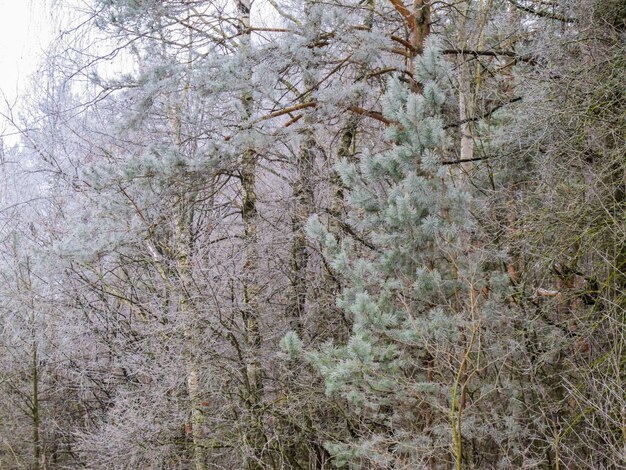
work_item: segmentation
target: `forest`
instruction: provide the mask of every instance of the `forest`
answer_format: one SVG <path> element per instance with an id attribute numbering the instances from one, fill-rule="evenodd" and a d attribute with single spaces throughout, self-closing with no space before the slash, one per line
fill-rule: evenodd
<path id="1" fill-rule="evenodd" d="M 46 0 L 58 30 L 18 102 L 1 104 L 0 181 L 0 469 L 306 470 L 617 469 L 626 467 L 626 0 Z"/>

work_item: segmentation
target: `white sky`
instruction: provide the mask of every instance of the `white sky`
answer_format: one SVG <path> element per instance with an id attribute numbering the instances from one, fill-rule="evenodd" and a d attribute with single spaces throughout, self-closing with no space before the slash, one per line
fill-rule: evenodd
<path id="1" fill-rule="evenodd" d="M 11 103 L 27 85 L 28 77 L 36 70 L 38 59 L 52 36 L 52 21 L 50 20 L 49 5 L 47 0 L 0 0 L 0 89 Z"/>
<path id="2" fill-rule="evenodd" d="M 2 115 L 7 112 L 7 104 L 12 107 L 16 104 L 19 97 L 27 93 L 32 83 L 30 79 L 35 74 L 43 56 L 43 53 L 51 41 L 58 35 L 61 23 L 72 22 L 71 15 L 67 9 L 70 5 L 80 4 L 81 0 L 0 0 L 0 137 L 15 132 L 10 129 Z M 107 67 L 109 71 L 123 70 L 128 68 L 122 53 L 113 61 L 109 61 Z M 264 9 L 262 4 L 256 11 Z M 259 22 L 260 18 L 254 18 Z M 264 23 L 268 22 L 266 17 Z"/>

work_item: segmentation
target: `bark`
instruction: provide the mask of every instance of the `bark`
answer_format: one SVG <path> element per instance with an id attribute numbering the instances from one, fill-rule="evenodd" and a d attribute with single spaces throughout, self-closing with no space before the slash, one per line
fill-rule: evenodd
<path id="1" fill-rule="evenodd" d="M 306 224 L 313 211 L 313 202 L 314 198 L 312 176 L 315 157 L 319 150 L 319 146 L 316 141 L 313 128 L 314 121 L 312 113 L 309 109 L 304 116 L 304 125 L 300 135 L 302 139 L 296 162 L 296 173 L 293 188 L 293 206 L 291 215 L 292 233 L 291 260 L 290 272 L 291 290 L 288 301 L 287 313 L 291 328 L 302 338 L 303 332 L 302 317 L 305 311 L 307 292 L 307 269 L 309 258 L 305 229 Z M 315 71 L 316 64 L 307 61 L 303 64 L 304 78 L 303 82 L 305 90 L 313 90 L 317 82 Z M 319 33 L 319 24 L 317 20 L 310 21 L 312 3 L 307 1 L 306 8 L 307 21 L 305 27 L 309 29 L 313 43 L 316 43 Z M 312 98 L 308 97 L 303 104 L 307 103 Z"/>
<path id="2" fill-rule="evenodd" d="M 313 212 L 313 191 L 311 179 L 317 145 L 312 131 L 307 128 L 303 133 L 303 139 L 296 163 L 296 177 L 293 189 L 293 207 L 291 216 L 292 232 L 291 261 L 290 265 L 291 289 L 288 301 L 287 314 L 290 323 L 291 329 L 297 333 L 299 337 L 303 337 L 303 315 L 305 311 L 307 292 L 307 269 L 309 258 L 305 229 L 306 222 Z M 310 124 L 311 120 L 307 113 L 305 117 L 305 124 Z"/>
<path id="3" fill-rule="evenodd" d="M 423 52 L 424 43 L 426 38 L 430 33 L 431 17 L 431 0 L 413 0 L 413 4 L 411 8 L 405 6 L 402 0 L 389 0 L 396 11 L 403 17 L 408 34 L 408 45 L 406 53 L 407 57 L 407 67 L 411 73 L 414 69 L 415 64 L 414 59 Z M 413 91 L 420 92 L 420 85 L 414 82 L 412 85 Z"/>
<path id="4" fill-rule="evenodd" d="M 474 109 L 471 89 L 470 84 L 471 76 L 469 72 L 469 67 L 467 63 L 463 63 L 460 70 L 459 97 L 459 118 L 462 123 L 460 127 L 461 136 L 460 153 L 461 167 L 464 172 L 468 173 L 473 169 L 474 147 L 474 141 L 470 122 L 467 120 L 474 114 Z"/>
<path id="5" fill-rule="evenodd" d="M 38 352 L 37 344 L 33 331 L 32 350 L 32 410 L 33 432 L 33 470 L 39 470 L 40 466 L 41 454 L 40 431 L 40 416 L 39 393 L 39 385 Z"/>
<path id="6" fill-rule="evenodd" d="M 194 461 L 196 470 L 206 470 L 206 458 L 204 448 L 202 441 L 202 435 L 201 430 L 203 419 L 203 415 L 200 406 L 201 398 L 199 384 L 199 374 L 198 367 L 193 357 L 189 356 L 186 361 L 187 373 L 187 386 L 190 402 L 192 407 L 191 414 L 191 429 L 193 448 Z"/>
<path id="7" fill-rule="evenodd" d="M 41 424 L 39 384 L 40 380 L 40 375 L 38 354 L 37 331 L 37 322 L 33 297 L 31 277 L 31 269 L 30 260 L 27 256 L 23 273 L 21 268 L 19 268 L 20 274 L 18 289 L 27 299 L 26 304 L 29 311 L 29 325 L 31 340 L 31 373 L 32 395 L 30 398 L 30 406 L 32 422 L 32 446 L 33 453 L 32 458 L 34 470 L 39 470 L 41 463 L 41 439 L 40 432 Z"/>
<path id="8" fill-rule="evenodd" d="M 470 174 L 473 167 L 474 155 L 474 133 L 473 129 L 477 108 L 477 98 L 481 83 L 481 70 L 479 62 L 467 60 L 476 54 L 471 52 L 466 56 L 463 52 L 459 57 L 459 116 L 461 140 L 460 145 L 460 154 L 461 168 L 465 174 Z M 478 51 L 482 50 L 487 11 L 491 5 L 491 0 L 485 5 L 483 0 L 479 0 L 475 14 L 476 24 L 468 32 L 467 19 L 473 16 L 471 9 L 471 2 L 466 2 L 464 11 L 460 13 L 458 33 L 457 38 L 459 51 Z"/>
<path id="9" fill-rule="evenodd" d="M 259 323 L 260 313 L 259 296 L 261 290 L 259 284 L 258 229 L 259 220 L 257 206 L 256 186 L 257 154 L 253 148 L 244 150 L 240 170 L 242 193 L 243 251 L 242 279 L 243 285 L 243 297 L 242 316 L 244 327 L 244 340 L 246 344 L 245 365 L 246 375 L 244 379 L 246 390 L 246 403 L 250 419 L 245 439 L 252 450 L 252 455 L 246 455 L 246 468 L 251 469 L 262 468 L 261 460 L 265 441 L 263 427 L 263 416 L 260 408 L 262 397 L 262 374 L 260 362 L 261 336 Z M 239 23 L 241 30 L 241 54 L 248 55 L 251 46 L 250 23 L 251 0 L 238 0 Z M 252 95 L 248 91 L 241 97 L 248 123 L 252 116 Z"/>
<path id="10" fill-rule="evenodd" d="M 191 283 L 191 278 L 189 258 L 190 254 L 191 226 L 193 219 L 193 199 L 179 194 L 178 205 L 178 217 L 176 221 L 175 233 L 177 252 L 177 264 L 178 284 L 172 287 L 172 294 L 178 297 L 178 309 L 181 321 L 185 322 L 185 329 L 184 333 L 186 344 L 185 359 L 187 391 L 191 408 L 191 414 L 190 421 L 194 461 L 196 470 L 206 470 L 206 454 L 202 440 L 202 432 L 203 414 L 201 408 L 201 392 L 199 384 L 200 369 L 196 357 L 197 346 L 192 318 L 193 313 L 190 307 L 190 302 L 188 290 Z"/>
<path id="11" fill-rule="evenodd" d="M 207 459 L 202 430 L 204 418 L 201 406 L 200 371 L 201 367 L 197 359 L 198 346 L 196 338 L 194 315 L 189 294 L 189 290 L 192 284 L 192 277 L 190 261 L 193 250 L 192 235 L 195 203 L 197 195 L 194 191 L 187 193 L 182 189 L 176 199 L 175 205 L 176 215 L 174 231 L 174 242 L 176 249 L 176 266 L 178 282 L 170 283 L 171 295 L 178 300 L 178 312 L 181 320 L 185 326 L 183 332 L 186 344 L 184 352 L 184 366 L 186 370 L 186 382 L 190 408 L 190 430 L 192 439 L 194 463 L 196 470 L 207 470 Z M 187 100 L 187 94 L 189 90 L 189 78 L 188 78 L 183 89 L 182 95 L 176 104 L 172 107 L 170 124 L 179 152 L 184 152 L 184 147 L 182 131 L 181 108 Z M 191 28 L 187 28 L 188 67 L 189 77 L 192 73 L 192 63 L 193 37 Z M 189 15 L 186 20 L 189 24 Z"/>

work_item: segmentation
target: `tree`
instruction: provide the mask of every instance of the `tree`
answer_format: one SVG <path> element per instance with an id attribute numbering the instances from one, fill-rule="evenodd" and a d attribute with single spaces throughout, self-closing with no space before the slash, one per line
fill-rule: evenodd
<path id="1" fill-rule="evenodd" d="M 60 30 L 24 100 L 2 112 L 15 133 L 0 154 L 3 186 L 0 196 L 0 466 L 52 468 L 294 469 L 360 468 L 619 468 L 623 459 L 624 274 L 623 220 L 624 8 L 620 0 L 463 0 L 454 2 L 421 0 L 266 0 L 95 0 L 62 8 Z"/>
<path id="2" fill-rule="evenodd" d="M 339 300 L 342 307 L 353 316 L 353 331 L 346 345 L 338 348 L 329 347 L 312 357 L 325 378 L 327 393 L 339 392 L 362 413 L 362 421 L 368 429 L 358 442 L 348 445 L 328 444 L 337 463 L 368 462 L 391 466 L 425 464 L 429 458 L 416 452 L 425 440 L 432 439 L 433 427 L 442 425 L 447 417 L 440 410 L 449 408 L 446 402 L 452 386 L 445 374 L 438 378 L 431 377 L 434 361 L 456 349 L 462 312 L 467 308 L 461 297 L 472 296 L 461 280 L 468 272 L 461 239 L 468 226 L 465 218 L 467 195 L 455 188 L 441 160 L 448 144 L 441 117 L 445 96 L 440 88 L 445 80 L 445 67 L 435 40 L 431 39 L 417 62 L 415 73 L 423 87 L 423 94 L 410 93 L 398 80 L 390 83 L 385 99 L 385 116 L 396 123 L 386 133 L 393 145 L 387 151 L 365 157 L 359 166 L 343 161 L 339 170 L 343 182 L 349 189 L 348 200 L 352 207 L 349 223 L 358 228 L 365 247 L 357 247 L 345 240 L 340 247 L 334 237 L 323 229 L 318 219 L 311 219 L 310 232 L 326 246 L 333 266 L 344 279 L 345 286 Z"/>

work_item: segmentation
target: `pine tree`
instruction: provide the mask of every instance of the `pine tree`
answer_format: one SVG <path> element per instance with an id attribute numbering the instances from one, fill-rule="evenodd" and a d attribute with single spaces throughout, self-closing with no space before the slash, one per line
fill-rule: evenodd
<path id="1" fill-rule="evenodd" d="M 365 156 L 358 165 L 342 162 L 338 170 L 347 189 L 351 210 L 348 223 L 358 235 L 358 239 L 346 239 L 339 243 L 324 227 L 318 218 L 310 219 L 309 236 L 321 242 L 333 267 L 345 285 L 337 303 L 353 320 L 353 331 L 346 345 L 329 345 L 310 356 L 325 379 L 327 394 L 340 394 L 359 417 L 363 430 L 356 441 L 326 444 L 339 467 L 350 463 L 356 468 L 416 468 L 447 463 L 460 467 L 464 457 L 464 435 L 472 419 L 463 415 L 472 376 L 479 371 L 481 323 L 478 309 L 491 310 L 507 287 L 502 275 L 482 269 L 484 256 L 473 244 L 476 228 L 469 215 L 473 202 L 470 194 L 445 163 L 450 145 L 444 127 L 444 112 L 448 71 L 441 54 L 438 40 L 434 37 L 427 40 L 424 53 L 416 61 L 415 75 L 421 84 L 422 94 L 412 93 L 397 79 L 390 82 L 384 101 L 385 116 L 394 123 L 387 129 L 388 149 L 380 153 Z"/>

